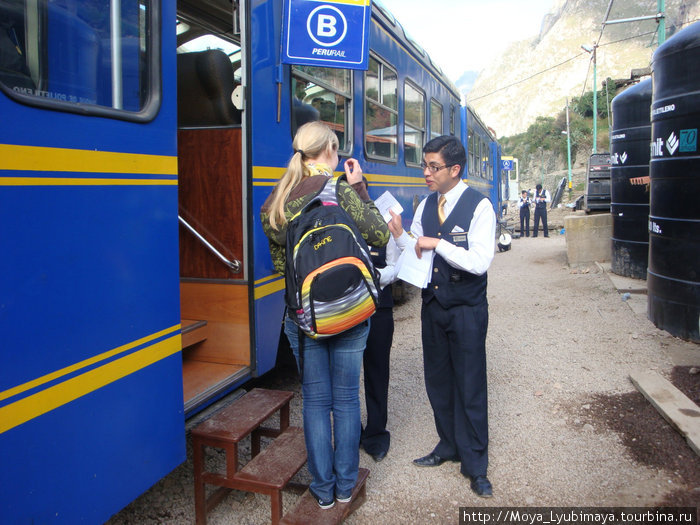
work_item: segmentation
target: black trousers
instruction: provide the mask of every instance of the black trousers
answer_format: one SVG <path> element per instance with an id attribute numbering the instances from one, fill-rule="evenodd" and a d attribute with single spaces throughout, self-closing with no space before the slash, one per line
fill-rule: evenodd
<path id="1" fill-rule="evenodd" d="M 361 445 L 368 454 L 376 454 L 382 452 L 388 452 L 390 444 L 390 433 L 386 429 L 388 414 L 388 397 L 390 358 L 390 353 L 393 337 L 394 325 L 392 308 L 378 308 L 371 320 L 370 329 L 363 357 L 364 373 L 365 397 L 367 413 L 367 422 L 362 432 L 361 439 Z"/>
<path id="2" fill-rule="evenodd" d="M 529 231 L 530 213 L 529 209 L 524 209 L 526 210 L 521 209 L 520 214 L 520 224 L 521 238 L 524 234 L 524 236 L 529 237 Z"/>
<path id="3" fill-rule="evenodd" d="M 538 233 L 538 228 L 540 220 L 542 221 L 543 232 L 545 237 L 549 237 L 548 236 L 547 212 L 546 207 L 540 208 L 536 207 L 534 213 L 533 237 L 537 237 Z"/>
<path id="4" fill-rule="evenodd" d="M 476 306 L 461 305 L 446 309 L 433 299 L 423 304 L 421 317 L 425 383 L 428 397 L 432 407 L 439 441 L 433 452 L 443 458 L 459 458 L 461 462 L 461 472 L 468 476 L 486 475 L 488 463 L 488 426 L 485 340 L 488 326 L 488 305 L 486 301 Z"/>

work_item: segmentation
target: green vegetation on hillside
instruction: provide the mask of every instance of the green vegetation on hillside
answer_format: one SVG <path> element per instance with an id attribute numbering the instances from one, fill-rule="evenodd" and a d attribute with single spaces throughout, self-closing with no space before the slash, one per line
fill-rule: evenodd
<path id="1" fill-rule="evenodd" d="M 534 123 L 529 126 L 526 132 L 500 139 L 503 155 L 511 155 L 521 160 L 521 168 L 527 171 L 529 159 L 536 153 L 558 156 L 567 161 L 566 110 L 564 109 L 555 117 L 537 117 Z M 589 91 L 578 97 L 571 98 L 569 106 L 569 126 L 571 137 L 571 154 L 573 162 L 578 152 L 587 152 L 592 150 L 593 134 L 593 91 Z M 597 148 L 598 152 L 609 151 L 609 122 L 608 107 L 615 95 L 621 90 L 614 90 L 615 82 L 608 78 L 598 93 L 597 106 Z M 606 94 L 607 85 L 610 87 Z"/>

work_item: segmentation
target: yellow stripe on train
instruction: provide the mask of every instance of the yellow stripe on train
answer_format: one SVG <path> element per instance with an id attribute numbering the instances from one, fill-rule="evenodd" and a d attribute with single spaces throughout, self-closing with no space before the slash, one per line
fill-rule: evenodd
<path id="1" fill-rule="evenodd" d="M 168 156 L 114 152 L 44 147 L 0 144 L 0 170 L 51 172 L 106 173 L 163 175 L 177 175 L 178 171 L 177 156 Z"/>

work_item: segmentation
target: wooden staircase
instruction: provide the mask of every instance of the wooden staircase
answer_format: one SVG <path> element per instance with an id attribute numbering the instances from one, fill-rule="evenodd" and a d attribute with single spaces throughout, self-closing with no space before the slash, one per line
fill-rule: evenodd
<path id="1" fill-rule="evenodd" d="M 338 524 L 363 503 L 366 497 L 365 483 L 370 471 L 362 468 L 350 503 L 338 504 L 331 509 L 321 510 L 308 491 L 300 498 L 296 507 L 283 518 L 282 490 L 296 486 L 290 481 L 306 462 L 307 458 L 303 432 L 301 428 L 289 426 L 289 404 L 293 396 L 292 392 L 256 388 L 219 411 L 192 430 L 196 525 L 205 525 L 207 512 L 211 510 L 233 489 L 269 495 L 271 500 L 271 524 Z M 226 456 L 226 473 L 206 472 L 205 447 L 224 449 Z M 251 460 L 239 469 L 238 442 L 251 435 Z M 279 428 L 262 427 L 265 421 L 279 411 Z M 274 441 L 261 451 L 260 436 L 275 437 Z M 220 487 L 206 498 L 206 484 Z"/>

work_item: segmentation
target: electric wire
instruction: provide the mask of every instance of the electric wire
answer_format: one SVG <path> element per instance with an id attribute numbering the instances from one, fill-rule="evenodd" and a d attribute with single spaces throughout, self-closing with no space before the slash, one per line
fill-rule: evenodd
<path id="1" fill-rule="evenodd" d="M 482 99 L 509 88 L 527 81 L 535 77 L 548 72 L 561 66 L 587 53 L 583 52 L 573 56 L 566 60 L 534 74 L 528 77 L 524 78 L 505 86 L 496 89 L 483 95 L 473 98 L 471 98 L 467 95 L 468 102 L 473 102 Z M 618 40 L 601 44 L 597 47 L 602 47 L 645 36 L 655 34 L 658 29 L 655 31 L 651 31 L 635 35 Z M 698 21 L 700 18 L 698 18 L 679 25 L 678 27 L 680 28 Z M 590 65 L 592 61 L 589 61 L 589 73 L 590 71 Z M 584 91 L 585 89 L 586 82 L 584 83 Z M 585 91 L 581 93 L 584 95 Z"/>

